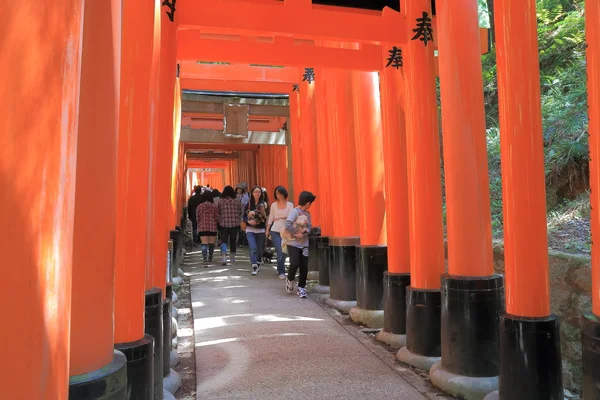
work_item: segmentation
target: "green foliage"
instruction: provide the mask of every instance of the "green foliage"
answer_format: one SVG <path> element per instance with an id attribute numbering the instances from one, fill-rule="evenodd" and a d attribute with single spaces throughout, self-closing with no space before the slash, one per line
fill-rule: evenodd
<path id="1" fill-rule="evenodd" d="M 588 169 L 588 129 L 585 47 L 584 0 L 537 0 L 538 33 L 541 89 L 541 104 L 543 123 L 547 189 L 550 208 L 561 203 L 566 198 L 572 198 L 586 189 Z M 501 228 L 501 221 L 495 214 L 501 212 L 501 195 L 498 98 L 496 52 L 494 48 L 490 53 L 482 57 L 484 92 L 486 115 L 490 176 L 490 187 L 494 228 Z M 487 0 L 479 0 L 480 10 L 480 21 L 489 20 Z"/>

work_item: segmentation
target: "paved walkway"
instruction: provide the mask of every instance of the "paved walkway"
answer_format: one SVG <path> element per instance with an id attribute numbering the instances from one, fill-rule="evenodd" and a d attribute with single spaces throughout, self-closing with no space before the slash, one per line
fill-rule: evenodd
<path id="1" fill-rule="evenodd" d="M 278 279 L 272 265 L 263 266 L 258 276 L 253 277 L 246 257 L 240 257 L 236 265 L 223 267 L 218 263 L 207 268 L 202 268 L 200 252 L 188 253 L 183 270 L 190 275 L 195 337 L 197 372 L 197 399 L 386 399 L 398 399 L 415 400 L 428 399 L 410 384 L 392 367 L 384 362 L 344 328 L 331 314 L 312 299 L 301 299 L 285 292 L 284 281 Z M 216 253 L 215 259 L 220 260 Z"/>

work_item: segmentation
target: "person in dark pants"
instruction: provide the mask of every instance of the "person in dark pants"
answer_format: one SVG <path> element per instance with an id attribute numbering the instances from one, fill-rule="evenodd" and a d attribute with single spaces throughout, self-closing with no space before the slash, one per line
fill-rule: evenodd
<path id="1" fill-rule="evenodd" d="M 191 220 L 193 228 L 193 240 L 195 245 L 199 244 L 198 230 L 198 226 L 196 214 L 196 210 L 201 201 L 202 189 L 199 185 L 194 188 L 194 194 L 189 198 L 188 203 L 187 212 L 188 210 L 188 218 Z"/>
<path id="2" fill-rule="evenodd" d="M 285 223 L 285 229 L 292 238 L 287 239 L 287 248 L 290 260 L 290 265 L 286 282 L 286 291 L 291 294 L 294 289 L 294 284 L 296 272 L 300 270 L 297 293 L 300 298 L 307 298 L 305 289 L 308 272 L 308 258 L 309 242 L 308 238 L 312 225 L 309 209 L 317 197 L 310 192 L 303 191 L 299 197 L 298 206 L 290 212 Z"/>
<path id="3" fill-rule="evenodd" d="M 241 222 L 242 206 L 241 202 L 236 199 L 236 194 L 232 186 L 226 186 L 224 189 L 219 202 L 217 205 L 219 213 L 219 226 L 222 243 L 221 244 L 222 264 L 223 266 L 227 265 L 227 245 L 229 242 L 230 258 L 230 262 L 234 264 L 236 256 L 236 248 L 240 222 Z"/>

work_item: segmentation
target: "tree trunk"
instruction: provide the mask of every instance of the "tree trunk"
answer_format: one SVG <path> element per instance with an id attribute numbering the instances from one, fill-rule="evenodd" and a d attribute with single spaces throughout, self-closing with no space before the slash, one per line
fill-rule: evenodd
<path id="1" fill-rule="evenodd" d="M 490 31 L 491 41 L 492 45 L 495 44 L 495 31 L 494 10 L 494 0 L 486 0 L 487 4 L 489 18 L 490 24 Z"/>

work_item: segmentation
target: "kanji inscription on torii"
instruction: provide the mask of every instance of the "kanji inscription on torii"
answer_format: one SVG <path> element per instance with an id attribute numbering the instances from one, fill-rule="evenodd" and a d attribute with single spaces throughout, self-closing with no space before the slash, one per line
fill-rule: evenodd
<path id="1" fill-rule="evenodd" d="M 315 73 L 314 68 L 305 68 L 305 70 L 302 81 L 307 81 L 310 85 L 314 80 L 315 82 Z"/>
<path id="2" fill-rule="evenodd" d="M 386 68 L 391 66 L 397 69 L 398 69 L 403 66 L 403 58 L 402 49 L 400 49 L 396 46 L 395 46 L 390 50 L 387 51 L 390 53 L 388 58 Z"/>
<path id="3" fill-rule="evenodd" d="M 176 7 L 176 1 L 178 0 L 163 0 L 162 2 L 162 6 L 167 6 L 169 10 L 165 11 L 171 22 L 175 21 L 174 20 L 174 15 L 176 10 L 175 5 Z"/>
<path id="4" fill-rule="evenodd" d="M 410 40 L 416 40 L 418 39 L 424 42 L 425 46 L 427 46 L 428 42 L 434 40 L 433 36 L 432 21 L 427 12 L 423 12 L 421 18 L 416 18 L 417 26 L 413 31 L 416 35 Z"/>

